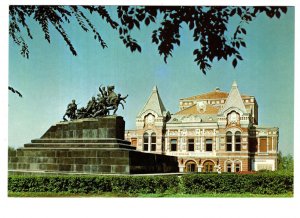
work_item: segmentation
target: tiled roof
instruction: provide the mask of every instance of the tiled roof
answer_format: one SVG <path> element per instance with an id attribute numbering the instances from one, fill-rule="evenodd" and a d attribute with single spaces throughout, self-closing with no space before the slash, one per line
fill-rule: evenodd
<path id="1" fill-rule="evenodd" d="M 179 99 L 182 100 L 196 100 L 213 99 L 226 99 L 228 97 L 229 93 L 228 92 L 224 92 L 217 90 L 216 90 L 206 93 L 198 95 L 185 98 Z M 251 96 L 247 95 L 241 95 L 242 98 L 248 98 Z"/>
<path id="2" fill-rule="evenodd" d="M 199 123 L 199 122 L 206 123 L 213 123 L 217 122 L 217 115 L 215 114 L 192 114 L 188 115 L 178 114 L 174 114 L 176 115 L 172 115 L 170 120 L 166 123 L 168 124 L 172 124 L 187 123 L 192 123 L 194 122 Z"/>
<path id="3" fill-rule="evenodd" d="M 219 110 L 220 109 L 211 105 L 207 105 L 205 106 L 205 110 L 202 111 L 197 109 L 197 105 L 195 103 L 194 105 L 184 109 L 176 113 L 176 115 L 182 115 L 187 114 L 185 115 L 192 114 L 217 114 Z"/>

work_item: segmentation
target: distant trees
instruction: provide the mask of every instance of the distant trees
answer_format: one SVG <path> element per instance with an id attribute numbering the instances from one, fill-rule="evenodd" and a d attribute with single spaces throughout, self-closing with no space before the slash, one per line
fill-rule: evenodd
<path id="1" fill-rule="evenodd" d="M 294 170 L 294 160 L 293 156 L 289 154 L 290 155 L 285 156 L 283 155 L 281 151 L 280 151 L 278 155 L 278 170 L 280 171 L 284 171 L 293 172 Z"/>
<path id="2" fill-rule="evenodd" d="M 14 147 L 8 146 L 8 157 L 12 157 L 16 156 L 16 149 Z"/>

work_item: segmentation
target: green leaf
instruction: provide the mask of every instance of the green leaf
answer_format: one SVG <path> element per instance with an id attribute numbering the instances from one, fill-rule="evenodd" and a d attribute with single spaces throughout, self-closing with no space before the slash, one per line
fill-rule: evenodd
<path id="1" fill-rule="evenodd" d="M 146 27 L 147 26 L 148 26 L 150 22 L 149 18 L 148 16 L 145 20 Z"/>
<path id="2" fill-rule="evenodd" d="M 233 67 L 235 68 L 237 65 L 237 59 L 235 57 L 232 63 Z"/>

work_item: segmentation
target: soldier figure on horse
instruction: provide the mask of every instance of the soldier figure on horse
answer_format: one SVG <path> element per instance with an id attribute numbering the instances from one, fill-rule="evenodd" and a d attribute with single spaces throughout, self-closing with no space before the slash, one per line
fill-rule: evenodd
<path id="1" fill-rule="evenodd" d="M 77 105 L 75 104 L 75 100 L 72 100 L 72 103 L 69 104 L 67 110 L 65 114 L 63 117 L 64 121 L 68 120 L 64 117 L 68 116 L 70 120 L 85 118 L 92 117 L 100 117 L 109 115 L 109 111 L 113 109 L 113 115 L 115 115 L 117 110 L 120 104 L 124 110 L 124 106 L 122 102 L 126 103 L 125 99 L 129 96 L 122 97 L 121 94 L 116 94 L 114 90 L 115 89 L 114 85 L 105 87 L 100 87 L 103 85 L 100 85 L 99 90 L 100 94 L 97 94 L 97 99 L 94 97 L 89 101 L 86 107 L 83 107 L 78 110 L 77 109 Z"/>

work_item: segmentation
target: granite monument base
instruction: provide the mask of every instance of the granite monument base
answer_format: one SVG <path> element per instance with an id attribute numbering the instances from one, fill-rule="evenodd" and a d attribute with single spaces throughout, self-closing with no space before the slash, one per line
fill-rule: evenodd
<path id="1" fill-rule="evenodd" d="M 158 154 L 146 153 L 135 150 L 135 147 L 130 145 L 130 142 L 124 140 L 125 123 L 122 117 L 116 116 L 110 116 L 101 118 L 89 118 L 68 122 L 61 122 L 50 127 L 48 131 L 39 139 L 32 140 L 31 143 L 25 144 L 23 148 L 17 149 L 16 156 L 9 158 L 9 174 L 43 174 L 47 173 L 52 174 L 133 174 L 178 172 L 178 166 L 177 157 Z"/>

